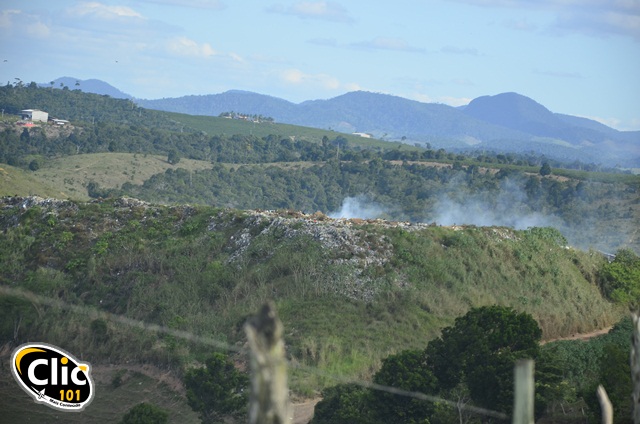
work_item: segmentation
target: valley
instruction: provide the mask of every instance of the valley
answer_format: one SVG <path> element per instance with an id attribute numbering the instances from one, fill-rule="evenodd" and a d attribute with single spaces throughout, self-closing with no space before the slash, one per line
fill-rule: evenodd
<path id="1" fill-rule="evenodd" d="M 541 332 L 541 365 L 561 363 L 572 372 L 552 374 L 561 400 L 542 411 L 550 417 L 572 404 L 589 411 L 588 386 L 602 375 L 593 373 L 607 345 L 625 343 L 626 313 L 640 295 L 635 276 L 640 248 L 640 177 L 617 169 L 581 163 L 566 163 L 533 154 L 519 155 L 501 152 L 466 154 L 290 125 L 264 124 L 270 134 L 259 133 L 255 124 L 223 118 L 200 117 L 146 110 L 128 102 L 75 91 L 4 87 L 0 93 L 7 110 L 20 102 L 37 105 L 74 121 L 62 132 L 40 127 L 15 130 L 15 117 L 6 116 L 0 136 L 0 336 L 3 357 L 25 340 L 41 340 L 64 347 L 93 365 L 103 398 L 84 413 L 83 422 L 113 421 L 144 400 L 171 411 L 170 422 L 198 422 L 197 414 L 187 404 L 185 376 L 210 358 L 213 350 L 223 352 L 237 370 L 247 370 L 243 324 L 266 300 L 274 300 L 284 325 L 292 393 L 298 403 L 308 406 L 308 399 L 331 398 L 337 380 L 373 381 L 389 357 L 424 350 L 467 313 L 495 305 L 528 315 Z M 10 393 L 12 380 L 0 381 L 10 415 L 54 420 L 55 411 L 29 410 L 29 399 L 13 402 L 24 393 Z M 611 332 L 587 341 L 558 340 L 611 327 Z M 574 350 L 585 353 L 572 366 L 567 359 Z M 101 117 L 95 122 L 86 121 L 87 111 Z M 107 411 L 109 402 L 120 405 Z"/>

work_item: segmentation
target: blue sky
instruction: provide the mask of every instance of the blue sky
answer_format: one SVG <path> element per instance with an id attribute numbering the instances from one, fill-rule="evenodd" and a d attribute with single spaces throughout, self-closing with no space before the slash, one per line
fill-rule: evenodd
<path id="1" fill-rule="evenodd" d="M 280 97 L 294 102 L 335 97 L 348 91 L 363 90 L 392 94 L 420 101 L 461 105 L 478 96 L 514 91 L 532 98 L 555 112 L 590 117 L 619 129 L 640 131 L 640 0 L 353 0 L 349 1 L 243 0 L 118 0 L 84 1 L 59 0 L 0 1 L 0 32 L 1 42 L 0 81 L 48 82 L 61 76 L 101 79 L 138 98 L 176 97 L 191 94 L 213 94 L 236 88 Z"/>

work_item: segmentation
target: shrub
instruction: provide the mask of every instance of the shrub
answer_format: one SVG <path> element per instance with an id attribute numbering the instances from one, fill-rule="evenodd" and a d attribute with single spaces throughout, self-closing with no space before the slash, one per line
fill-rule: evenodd
<path id="1" fill-rule="evenodd" d="M 120 424 L 163 424 L 168 422 L 168 413 L 164 410 L 152 404 L 143 402 L 131 408 L 124 416 L 120 422 Z"/>

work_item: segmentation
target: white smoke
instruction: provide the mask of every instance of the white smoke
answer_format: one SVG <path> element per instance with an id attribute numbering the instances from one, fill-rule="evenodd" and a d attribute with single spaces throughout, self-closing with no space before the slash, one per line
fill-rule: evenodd
<path id="1" fill-rule="evenodd" d="M 563 220 L 556 216 L 544 214 L 530 209 L 526 204 L 526 193 L 514 182 L 507 180 L 502 183 L 498 195 L 490 198 L 489 192 L 476 192 L 472 194 L 462 195 L 454 188 L 438 200 L 434 208 L 434 220 L 437 224 L 447 226 L 454 225 L 499 226 L 511 227 L 518 230 L 534 227 L 553 227 L 560 229 L 565 227 Z"/>
<path id="2" fill-rule="evenodd" d="M 329 213 L 328 216 L 332 218 L 348 218 L 373 219 L 381 217 L 382 215 L 386 213 L 386 209 L 382 206 L 372 201 L 365 196 L 360 195 L 355 197 L 348 197 L 343 200 L 341 207 L 338 211 Z"/>

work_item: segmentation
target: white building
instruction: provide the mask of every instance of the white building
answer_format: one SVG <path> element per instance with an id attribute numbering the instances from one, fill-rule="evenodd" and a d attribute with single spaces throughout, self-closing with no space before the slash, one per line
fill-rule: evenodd
<path id="1" fill-rule="evenodd" d="M 30 109 L 26 109 L 21 111 L 21 118 L 24 120 L 36 121 L 47 122 L 48 120 L 48 114 L 49 113 L 38 110 Z"/>

